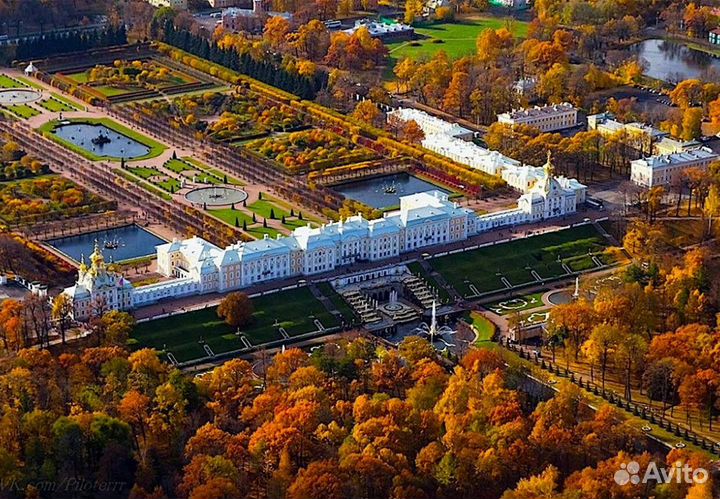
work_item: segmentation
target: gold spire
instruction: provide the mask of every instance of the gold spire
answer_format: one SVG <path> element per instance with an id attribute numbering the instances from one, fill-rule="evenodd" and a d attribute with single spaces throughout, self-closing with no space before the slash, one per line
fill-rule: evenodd
<path id="1" fill-rule="evenodd" d="M 84 258 L 84 254 L 82 254 L 81 257 L 81 262 L 79 268 L 79 273 L 82 274 L 86 273 L 88 269 L 88 267 L 86 263 Z"/>
<path id="2" fill-rule="evenodd" d="M 554 166 L 552 162 L 552 152 L 548 148 L 547 153 L 547 160 L 544 166 L 544 170 L 547 178 L 554 176 Z"/>

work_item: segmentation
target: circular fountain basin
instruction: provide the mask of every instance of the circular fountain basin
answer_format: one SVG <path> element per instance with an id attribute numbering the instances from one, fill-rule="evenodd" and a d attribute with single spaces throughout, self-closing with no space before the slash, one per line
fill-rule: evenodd
<path id="1" fill-rule="evenodd" d="M 208 206 L 220 206 L 229 205 L 235 203 L 240 203 L 248 198 L 248 194 L 244 190 L 225 186 L 216 186 L 214 187 L 206 187 L 194 189 L 187 193 L 185 196 L 187 200 L 193 203 L 204 204 Z"/>
<path id="2" fill-rule="evenodd" d="M 16 105 L 25 104 L 37 101 L 42 97 L 41 93 L 33 89 L 15 88 L 9 89 L 0 89 L 0 104 L 5 105 Z"/>
<path id="3" fill-rule="evenodd" d="M 573 301 L 573 293 L 569 290 L 563 290 L 557 291 L 552 293 L 547 296 L 548 301 L 554 305 L 561 305 L 569 303 Z"/>

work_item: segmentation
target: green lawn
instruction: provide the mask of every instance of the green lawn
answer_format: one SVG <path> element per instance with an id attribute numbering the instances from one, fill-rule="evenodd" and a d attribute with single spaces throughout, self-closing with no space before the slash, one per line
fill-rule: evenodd
<path id="1" fill-rule="evenodd" d="M 146 167 L 139 166 L 137 167 L 127 167 L 126 170 L 141 178 L 148 181 L 157 186 L 169 192 L 177 192 L 181 187 L 181 182 L 175 178 L 163 174 L 154 169 Z M 148 180 L 155 176 L 159 176 L 166 177 L 166 180 L 159 181 L 153 180 Z"/>
<path id="2" fill-rule="evenodd" d="M 310 222 L 317 224 L 321 223 L 317 219 L 310 217 L 303 216 L 302 221 L 298 217 L 299 213 L 295 211 L 295 216 L 291 217 L 289 207 L 280 201 L 271 197 L 264 195 L 263 199 L 254 202 L 248 205 L 248 209 L 260 216 L 264 218 L 271 219 L 271 209 L 276 219 L 281 221 L 283 216 L 287 219 L 283 226 L 291 231 L 296 228 L 305 226 Z"/>
<path id="3" fill-rule="evenodd" d="M 151 168 L 139 166 L 140 167 L 126 167 L 126 169 L 135 175 L 144 179 L 146 179 L 160 174 L 157 170 Z"/>
<path id="4" fill-rule="evenodd" d="M 496 326 L 488 319 L 481 314 L 475 311 L 471 311 L 465 318 L 474 328 L 478 335 L 474 346 L 478 348 L 496 348 L 497 344 L 493 340 L 496 333 Z"/>
<path id="5" fill-rule="evenodd" d="M 239 210 L 233 210 L 230 208 L 223 208 L 221 209 L 211 209 L 207 212 L 215 217 L 231 225 L 235 226 L 235 220 L 238 219 L 238 226 L 242 227 L 244 221 L 249 226 L 253 224 L 252 217 Z"/>
<path id="6" fill-rule="evenodd" d="M 109 85 L 90 86 L 90 87 L 108 97 L 125 94 L 142 89 L 138 88 L 122 88 Z M 70 74 L 65 76 L 80 84 L 88 84 L 88 73 L 86 71 Z"/>
<path id="7" fill-rule="evenodd" d="M 65 103 L 55 99 L 51 98 L 40 101 L 36 104 L 52 112 L 66 112 L 73 111 L 76 109 L 71 107 Z"/>
<path id="8" fill-rule="evenodd" d="M 167 161 L 163 166 L 168 169 L 176 173 L 180 173 L 184 171 L 190 170 L 194 170 L 195 168 L 184 161 L 177 159 L 171 159 Z"/>
<path id="9" fill-rule="evenodd" d="M 234 330 L 217 317 L 216 306 L 180 315 L 138 324 L 131 336 L 132 348 L 141 348 L 148 347 L 173 353 L 177 360 L 182 362 L 206 356 L 203 346 L 198 342 L 202 338 L 216 354 L 242 348 L 243 345 L 236 335 Z M 297 335 L 317 330 L 312 320 L 316 318 L 327 328 L 337 326 L 338 322 L 311 293 L 306 287 L 280 292 L 252 299 L 255 309 L 253 323 L 241 330 L 254 345 L 283 338 L 278 329 L 282 326 L 290 336 Z"/>
<path id="10" fill-rule="evenodd" d="M 122 95 L 141 90 L 140 88 L 122 88 L 106 85 L 99 86 L 94 86 L 90 87 L 108 97 Z"/>
<path id="11" fill-rule="evenodd" d="M 6 106 L 6 108 L 18 116 L 22 118 L 27 119 L 41 114 L 40 111 L 28 105 L 24 104 L 14 105 Z"/>
<path id="12" fill-rule="evenodd" d="M 206 172 L 220 179 L 227 177 L 227 183 L 231 185 L 241 186 L 245 185 L 245 183 L 233 177 L 227 175 L 221 171 L 210 167 L 192 157 L 183 157 L 181 160 L 192 165 L 198 170 Z"/>
<path id="13" fill-rule="evenodd" d="M 157 156 L 163 153 L 166 147 L 153 139 L 120 124 L 108 118 L 73 118 L 63 120 L 63 122 L 83 123 L 92 124 L 101 124 L 115 131 L 148 147 L 150 151 L 146 155 L 132 159 L 133 161 L 149 159 Z M 84 148 L 58 137 L 53 131 L 60 125 L 59 120 L 51 120 L 38 128 L 45 136 L 61 144 L 65 147 L 93 161 L 121 161 L 120 157 L 99 156 Z"/>
<path id="14" fill-rule="evenodd" d="M 474 296 L 470 286 L 474 285 L 480 293 L 506 289 L 501 280 L 503 276 L 513 286 L 536 282 L 530 271 L 534 270 L 544 279 L 549 279 L 567 274 L 561 264 L 565 259 L 572 263 L 576 257 L 602 251 L 607 246 L 604 239 L 591 224 L 583 226 L 517 240 L 503 244 L 481 248 L 477 250 L 444 256 L 430 260 L 432 267 L 443 275 L 447 281 L 460 293 L 465 296 Z"/>
<path id="15" fill-rule="evenodd" d="M 487 29 L 509 28 L 517 38 L 526 38 L 528 30 L 528 23 L 520 21 L 495 18 L 484 18 L 476 20 L 453 23 L 440 23 L 416 27 L 415 33 L 428 37 L 410 42 L 406 41 L 387 44 L 390 55 L 389 67 L 393 67 L 399 60 L 407 57 L 418 59 L 425 57 L 429 58 L 441 50 L 445 51 L 452 60 L 468 55 L 473 55 L 476 51 L 476 39 L 481 32 Z"/>
<path id="16" fill-rule="evenodd" d="M 15 80 L 3 74 L 0 74 L 0 88 L 20 88 L 27 85 L 21 82 Z"/>
<path id="17" fill-rule="evenodd" d="M 168 176 L 166 180 L 158 181 L 151 181 L 156 185 L 169 192 L 177 192 L 181 187 L 181 182 L 176 179 Z"/>
<path id="18" fill-rule="evenodd" d="M 88 79 L 88 73 L 85 71 L 84 71 L 76 73 L 68 74 L 65 75 L 66 77 L 71 79 L 78 83 L 82 84 L 87 83 Z"/>
<path id="19" fill-rule="evenodd" d="M 542 298 L 543 292 L 526 295 L 518 296 L 501 300 L 486 304 L 483 304 L 483 307 L 500 315 L 507 315 L 516 312 L 534 309 L 543 306 Z"/>
<path id="20" fill-rule="evenodd" d="M 237 218 L 237 226 L 242 228 L 244 221 L 247 226 L 247 233 L 258 239 L 262 239 L 266 234 L 271 238 L 275 238 L 283 233 L 272 227 L 262 227 L 262 217 L 257 217 L 258 222 L 253 224 L 252 217 L 239 210 L 233 210 L 230 208 L 224 208 L 222 209 L 214 209 L 208 210 L 208 213 L 234 227 Z"/>
<path id="21" fill-rule="evenodd" d="M 352 322 L 355 318 L 354 312 L 341 296 L 334 289 L 330 283 L 326 282 L 317 283 L 317 286 L 323 294 L 330 300 L 337 311 L 339 311 L 347 323 Z"/>
<path id="22" fill-rule="evenodd" d="M 19 76 L 21 77 L 17 77 L 17 80 L 21 82 L 23 85 L 39 90 L 44 90 L 44 88 L 38 83 L 30 79 L 26 78 Z"/>
<path id="23" fill-rule="evenodd" d="M 168 193 L 163 191 L 160 189 L 149 183 L 143 182 L 137 177 L 126 171 L 119 169 L 115 169 L 114 172 L 118 175 L 131 182 L 139 186 L 149 192 L 163 199 L 168 201 L 172 200 L 172 196 Z"/>
<path id="24" fill-rule="evenodd" d="M 81 110 L 81 108 L 75 103 L 71 100 L 59 94 L 53 93 L 51 93 L 51 96 L 55 99 L 63 103 L 69 107 L 73 110 Z"/>
<path id="25" fill-rule="evenodd" d="M 270 227 L 263 227 L 262 224 L 258 224 L 257 226 L 248 228 L 247 232 L 254 237 L 258 239 L 263 239 L 266 234 L 269 237 L 274 239 L 279 235 L 283 235 L 281 232 L 274 228 Z"/>

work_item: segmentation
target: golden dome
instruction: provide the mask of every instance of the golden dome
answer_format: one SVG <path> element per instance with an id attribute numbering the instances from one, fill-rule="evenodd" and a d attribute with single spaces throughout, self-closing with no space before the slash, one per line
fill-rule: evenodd
<path id="1" fill-rule="evenodd" d="M 100 249 L 98 241 L 96 239 L 94 250 L 92 254 L 90 255 L 91 265 L 93 269 L 98 269 L 104 267 L 104 257 Z"/>

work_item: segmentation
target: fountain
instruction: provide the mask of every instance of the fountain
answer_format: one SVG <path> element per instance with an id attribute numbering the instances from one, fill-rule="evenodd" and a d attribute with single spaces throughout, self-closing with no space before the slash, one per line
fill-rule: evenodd
<path id="1" fill-rule="evenodd" d="M 422 323 L 413 331 L 418 335 L 424 337 L 429 337 L 430 342 L 435 346 L 436 337 L 437 335 L 439 341 L 443 344 L 444 348 L 455 346 L 454 344 L 450 343 L 443 338 L 446 334 L 448 337 L 453 335 L 457 332 L 448 326 L 438 326 L 436 314 L 436 302 L 434 299 L 432 305 L 431 321 L 429 325 L 426 323 Z"/>
<path id="2" fill-rule="evenodd" d="M 579 297 L 579 276 L 577 276 L 575 282 L 575 288 L 574 292 L 572 296 L 573 300 L 577 300 Z"/>
<path id="3" fill-rule="evenodd" d="M 404 305 L 398 302 L 398 294 L 396 290 L 392 289 L 389 294 L 389 299 L 388 303 L 382 306 L 382 309 L 386 311 L 391 313 L 401 311 L 406 307 Z"/>
<path id="4" fill-rule="evenodd" d="M 361 202 L 374 208 L 383 209 L 399 205 L 399 197 L 432 190 L 437 190 L 448 193 L 449 191 L 430 182 L 421 179 L 406 172 L 349 181 L 333 186 L 332 189 L 350 199 Z"/>
<path id="5" fill-rule="evenodd" d="M 388 184 L 383 184 L 382 188 L 381 189 L 384 194 L 396 194 L 398 190 L 398 189 L 394 181 L 392 183 Z"/>
<path id="6" fill-rule="evenodd" d="M 96 145 L 101 147 L 112 142 L 112 141 L 108 136 L 104 135 L 100 132 L 95 138 L 91 139 L 92 145 Z"/>
<path id="7" fill-rule="evenodd" d="M 192 203 L 205 204 L 208 206 L 219 206 L 230 205 L 234 203 L 240 203 L 247 199 L 248 195 L 244 190 L 228 186 L 215 186 L 211 187 L 204 187 L 193 189 L 184 196 Z"/>
<path id="8" fill-rule="evenodd" d="M 125 245 L 121 243 L 121 241 L 117 237 L 110 239 L 105 239 L 103 243 L 103 247 L 106 249 L 111 250 L 119 249 L 118 248 Z"/>

